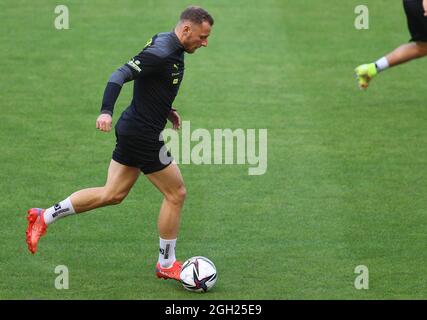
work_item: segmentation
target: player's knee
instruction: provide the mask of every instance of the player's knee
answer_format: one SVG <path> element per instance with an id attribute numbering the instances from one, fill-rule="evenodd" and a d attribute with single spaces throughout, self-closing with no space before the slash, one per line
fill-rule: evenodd
<path id="1" fill-rule="evenodd" d="M 186 189 L 184 185 L 181 185 L 181 186 L 174 190 L 170 192 L 165 195 L 166 199 L 176 205 L 182 205 L 184 202 L 187 194 Z"/>
<path id="2" fill-rule="evenodd" d="M 421 43 L 421 41 L 416 43 L 418 48 L 419 53 L 423 56 L 427 55 L 427 42 L 422 41 Z"/>
<path id="3" fill-rule="evenodd" d="M 108 193 L 104 195 L 104 203 L 108 205 L 115 205 L 119 204 L 124 200 L 127 195 L 127 193 L 122 192 L 120 193 Z"/>
<path id="4" fill-rule="evenodd" d="M 116 194 L 112 196 L 110 202 L 111 200 L 111 204 L 114 205 L 120 204 L 125 198 L 126 196 L 126 194 Z"/>
<path id="5" fill-rule="evenodd" d="M 181 200 L 182 204 L 184 202 L 187 195 L 187 193 L 186 189 L 184 185 L 183 185 L 178 189 L 177 194 L 178 197 L 180 202 Z"/>

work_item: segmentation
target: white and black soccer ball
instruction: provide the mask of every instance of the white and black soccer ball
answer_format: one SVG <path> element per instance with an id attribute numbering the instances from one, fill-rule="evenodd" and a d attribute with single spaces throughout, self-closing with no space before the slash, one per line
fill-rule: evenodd
<path id="1" fill-rule="evenodd" d="M 202 256 L 197 256 L 190 258 L 183 263 L 180 275 L 181 282 L 186 290 L 197 292 L 205 292 L 211 289 L 215 285 L 217 278 L 217 271 L 215 266 L 213 262 L 207 258 Z"/>

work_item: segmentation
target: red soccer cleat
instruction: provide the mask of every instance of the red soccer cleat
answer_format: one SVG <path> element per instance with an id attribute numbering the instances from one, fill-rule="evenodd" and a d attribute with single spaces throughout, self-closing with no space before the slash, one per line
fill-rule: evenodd
<path id="1" fill-rule="evenodd" d="M 47 226 L 44 220 L 44 215 L 45 210 L 38 208 L 32 208 L 28 210 L 27 215 L 28 225 L 26 233 L 26 241 L 29 249 L 32 254 L 35 254 L 37 247 L 38 242 L 41 236 L 43 236 L 46 232 Z"/>
<path id="2" fill-rule="evenodd" d="M 156 268 L 156 275 L 158 278 L 169 279 L 173 279 L 178 281 L 182 281 L 180 279 L 180 274 L 182 267 L 182 262 L 178 261 L 175 261 L 172 266 L 173 267 L 167 268 L 163 268 L 161 267 L 159 262 L 157 263 Z"/>

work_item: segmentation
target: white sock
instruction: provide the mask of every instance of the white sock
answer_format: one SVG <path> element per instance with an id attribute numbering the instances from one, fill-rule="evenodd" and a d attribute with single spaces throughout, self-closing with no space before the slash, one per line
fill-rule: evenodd
<path id="1" fill-rule="evenodd" d="M 175 255 L 176 239 L 167 240 L 160 238 L 159 262 L 162 268 L 167 268 L 172 267 L 172 266 L 176 259 Z"/>
<path id="2" fill-rule="evenodd" d="M 389 64 L 386 58 L 387 57 L 383 57 L 381 58 L 375 62 L 376 67 L 378 72 L 380 72 L 388 68 L 389 66 Z"/>
<path id="3" fill-rule="evenodd" d="M 66 216 L 73 214 L 75 214 L 75 212 L 69 197 L 68 198 L 59 203 L 58 203 L 51 207 L 47 209 L 44 213 L 44 219 L 46 224 L 48 225 L 57 220 Z"/>

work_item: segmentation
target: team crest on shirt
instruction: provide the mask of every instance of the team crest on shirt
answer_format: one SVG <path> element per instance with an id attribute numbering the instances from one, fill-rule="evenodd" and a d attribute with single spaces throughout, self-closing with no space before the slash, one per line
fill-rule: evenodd
<path id="1" fill-rule="evenodd" d="M 171 76 L 174 77 L 172 83 L 174 85 L 178 84 L 179 80 L 179 78 L 174 78 L 180 75 L 179 68 L 179 64 L 173 64 L 173 71 L 176 71 L 171 73 Z"/>
<path id="2" fill-rule="evenodd" d="M 138 60 L 132 59 L 126 64 L 138 72 L 141 72 L 142 70 L 140 66 L 138 66 L 142 63 Z"/>

